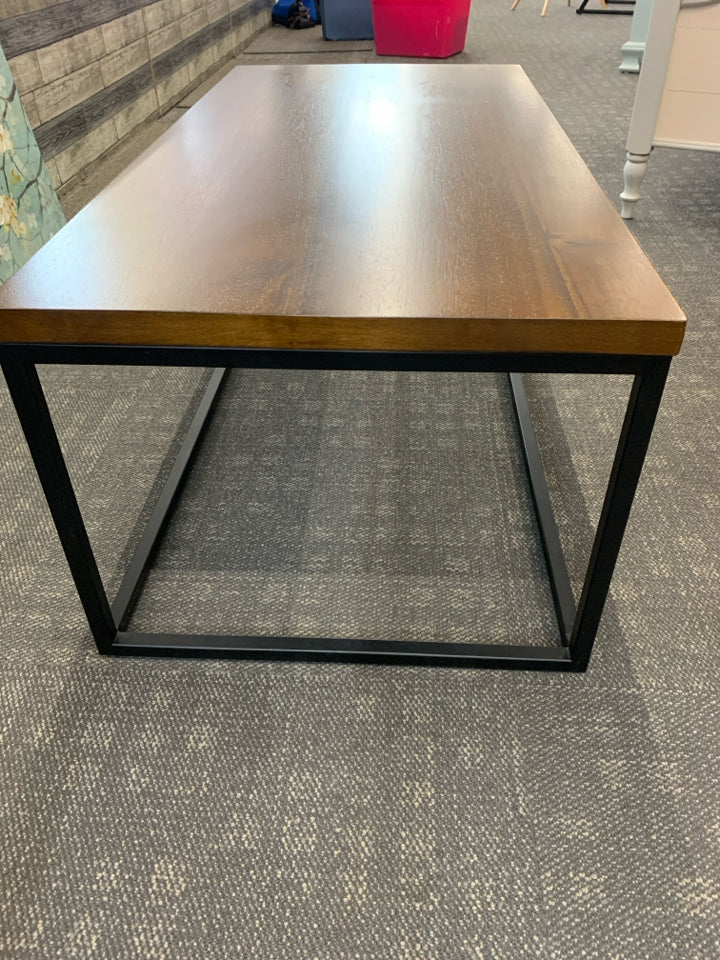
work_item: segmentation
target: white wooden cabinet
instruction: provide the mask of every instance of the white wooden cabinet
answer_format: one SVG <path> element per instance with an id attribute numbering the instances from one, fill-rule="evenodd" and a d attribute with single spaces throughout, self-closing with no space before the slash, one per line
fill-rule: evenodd
<path id="1" fill-rule="evenodd" d="M 621 215 L 631 219 L 652 148 L 656 146 L 720 151 L 720 0 L 690 3 L 679 0 L 655 0 L 628 136 Z"/>

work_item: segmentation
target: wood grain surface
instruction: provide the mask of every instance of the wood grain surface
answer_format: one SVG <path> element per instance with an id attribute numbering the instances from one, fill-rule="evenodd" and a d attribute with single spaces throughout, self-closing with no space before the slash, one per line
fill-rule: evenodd
<path id="1" fill-rule="evenodd" d="M 682 312 L 519 66 L 384 65 L 252 66 L 236 68 L 55 237 L 0 291 L 0 341 L 346 349 L 594 352 L 672 355 L 679 350 L 686 322 Z"/>

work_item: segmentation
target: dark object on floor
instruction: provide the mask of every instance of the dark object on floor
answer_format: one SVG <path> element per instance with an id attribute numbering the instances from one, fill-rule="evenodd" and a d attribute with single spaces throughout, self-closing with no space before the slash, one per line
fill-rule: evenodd
<path id="1" fill-rule="evenodd" d="M 577 14 L 589 13 L 587 14 L 616 14 L 633 16 L 633 9 L 625 10 L 613 10 L 607 8 L 609 4 L 624 6 L 628 6 L 634 8 L 635 0 L 606 0 L 602 9 L 586 9 L 588 4 L 589 0 L 583 0 L 576 11 Z"/>
<path id="2" fill-rule="evenodd" d="M 309 0 L 312 10 L 300 0 L 294 0 L 290 2 L 286 0 L 279 0 L 272 9 L 272 22 L 286 27 L 290 29 L 305 29 L 316 26 L 319 21 L 313 0 Z"/>

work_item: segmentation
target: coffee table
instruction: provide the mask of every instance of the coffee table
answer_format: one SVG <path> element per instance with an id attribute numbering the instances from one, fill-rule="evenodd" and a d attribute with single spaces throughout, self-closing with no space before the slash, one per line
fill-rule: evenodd
<path id="1" fill-rule="evenodd" d="M 236 68 L 55 237 L 0 292 L 0 361 L 97 647 L 102 653 L 323 659 L 584 671 L 587 666 L 672 356 L 680 349 L 686 321 L 678 306 L 519 66 L 424 65 L 254 66 Z M 550 647 L 391 640 L 137 633 L 127 629 L 132 609 L 228 367 L 372 370 L 508 372 L 559 625 L 559 643 Z M 212 379 L 114 602 L 105 593 L 38 378 L 36 363 L 206 366 L 214 368 Z M 632 374 L 633 384 L 581 596 L 576 609 L 522 381 L 522 372 Z"/>

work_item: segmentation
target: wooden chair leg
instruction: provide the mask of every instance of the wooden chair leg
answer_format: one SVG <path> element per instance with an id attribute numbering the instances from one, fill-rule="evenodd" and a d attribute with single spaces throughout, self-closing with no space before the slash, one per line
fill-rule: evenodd
<path id="1" fill-rule="evenodd" d="M 541 15 L 544 17 L 546 15 L 549 4 L 549 0 L 545 0 Z"/>
<path id="2" fill-rule="evenodd" d="M 518 5 L 520 1 L 521 0 L 514 0 L 514 1 L 511 7 L 511 12 L 515 10 Z"/>

